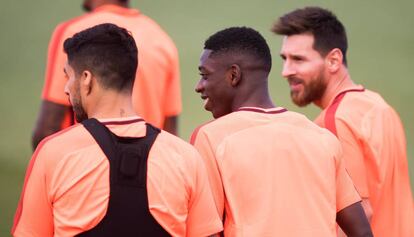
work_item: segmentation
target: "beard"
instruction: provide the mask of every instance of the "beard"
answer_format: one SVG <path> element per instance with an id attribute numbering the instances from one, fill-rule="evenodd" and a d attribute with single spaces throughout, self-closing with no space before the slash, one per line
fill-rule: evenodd
<path id="1" fill-rule="evenodd" d="M 302 107 L 306 106 L 316 100 L 320 100 L 324 94 L 327 86 L 325 77 L 324 76 L 322 70 L 319 75 L 315 78 L 311 80 L 306 84 L 304 80 L 299 78 L 295 77 L 288 78 L 289 82 L 301 83 L 303 86 L 303 90 L 301 91 L 291 91 L 291 98 L 292 100 L 297 106 Z"/>
<path id="2" fill-rule="evenodd" d="M 79 95 L 79 90 L 73 97 L 71 102 L 72 106 L 75 116 L 75 121 L 79 123 L 89 118 L 85 110 L 82 106 L 82 100 L 80 96 Z"/>

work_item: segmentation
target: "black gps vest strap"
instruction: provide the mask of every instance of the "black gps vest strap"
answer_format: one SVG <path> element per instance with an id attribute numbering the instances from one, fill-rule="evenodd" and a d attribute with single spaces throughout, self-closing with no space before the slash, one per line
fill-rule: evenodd
<path id="1" fill-rule="evenodd" d="M 82 122 L 83 125 L 94 138 L 108 159 L 110 166 L 110 193 L 107 211 L 103 219 L 93 228 L 78 235 L 84 237 L 137 236 L 170 236 L 153 217 L 149 210 L 146 182 L 147 178 L 147 161 L 149 152 L 160 130 L 146 123 L 146 136 L 138 138 L 128 137 L 120 137 L 114 134 L 104 125 L 97 120 L 92 118 Z"/>

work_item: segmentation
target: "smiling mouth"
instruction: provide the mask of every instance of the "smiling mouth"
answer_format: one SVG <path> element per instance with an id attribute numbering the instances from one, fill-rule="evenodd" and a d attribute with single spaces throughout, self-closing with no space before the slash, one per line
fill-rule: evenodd
<path id="1" fill-rule="evenodd" d="M 290 86 L 290 90 L 293 92 L 298 92 L 301 88 L 303 86 L 302 83 L 293 83 L 289 84 Z"/>
<path id="2" fill-rule="evenodd" d="M 209 98 L 206 96 L 201 96 L 201 100 L 202 99 L 204 103 L 204 107 L 207 111 L 207 108 L 206 108 L 208 101 L 209 103 Z"/>
<path id="3" fill-rule="evenodd" d="M 301 80 L 292 78 L 293 79 L 289 79 L 288 81 L 290 88 L 291 91 L 298 91 L 301 87 L 303 83 Z"/>

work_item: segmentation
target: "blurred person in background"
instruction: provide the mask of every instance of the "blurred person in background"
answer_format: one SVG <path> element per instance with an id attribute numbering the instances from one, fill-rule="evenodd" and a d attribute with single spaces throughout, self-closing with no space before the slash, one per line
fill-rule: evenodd
<path id="1" fill-rule="evenodd" d="M 65 39 L 84 29 L 103 23 L 113 23 L 126 29 L 131 32 L 140 50 L 140 63 L 137 73 L 132 98 L 135 111 L 150 123 L 171 133 L 177 135 L 177 119 L 182 109 L 181 100 L 179 65 L 177 50 L 173 42 L 157 23 L 137 10 L 129 8 L 129 0 L 84 0 L 83 7 L 87 13 L 83 15 L 62 23 L 57 26 L 51 38 L 49 45 L 46 70 L 46 75 L 42 95 L 42 100 L 37 120 L 32 137 L 33 151 L 42 139 L 62 129 L 74 124 L 71 106 L 64 92 L 64 86 L 67 80 L 63 71 L 66 57 L 63 51 L 63 43 Z"/>

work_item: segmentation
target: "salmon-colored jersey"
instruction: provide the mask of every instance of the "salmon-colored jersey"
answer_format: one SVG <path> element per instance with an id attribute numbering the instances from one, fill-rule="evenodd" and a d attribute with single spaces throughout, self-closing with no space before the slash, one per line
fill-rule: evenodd
<path id="1" fill-rule="evenodd" d="M 360 201 L 360 197 L 356 191 L 343 165 L 341 147 L 338 141 L 329 131 L 320 128 L 310 121 L 304 116 L 297 113 L 287 111 L 283 108 L 265 109 L 246 107 L 222 117 L 200 127 L 193 133 L 192 142 L 205 160 L 216 203 L 219 212 L 222 216 L 225 209 L 225 223 L 224 232 L 226 236 L 336 236 L 336 213 L 346 207 Z"/>
<path id="2" fill-rule="evenodd" d="M 64 105 L 71 106 L 64 91 L 66 81 L 63 69 L 67 57 L 63 50 L 63 43 L 66 39 L 83 30 L 102 23 L 113 23 L 130 31 L 136 42 L 138 49 L 138 68 L 132 96 L 134 108 L 138 114 L 152 124 L 158 127 L 163 127 L 165 117 L 178 115 L 181 111 L 181 99 L 178 54 L 175 45 L 169 37 L 161 28 L 158 24 L 137 10 L 125 8 L 113 5 L 103 5 L 92 12 L 65 22 L 57 26 L 52 36 L 49 46 L 48 57 L 45 82 L 42 95 L 42 99 Z M 66 127 L 71 124 L 65 124 Z"/>
<path id="3" fill-rule="evenodd" d="M 349 88 L 345 88 L 337 92 L 327 108 L 319 115 L 315 122 L 322 127 L 326 127 L 336 135 L 342 144 L 346 167 L 362 198 L 369 200 L 368 211 L 372 211 L 371 224 L 374 236 L 388 236 L 409 237 L 414 236 L 414 207 L 409 178 L 406 151 L 406 142 L 403 127 L 398 115 L 378 94 L 365 89 L 361 86 L 354 86 Z"/>
<path id="4" fill-rule="evenodd" d="M 109 198 L 109 163 L 103 152 L 90 134 L 83 126 L 78 124 L 53 135 L 42 141 L 36 150 L 28 168 L 19 206 L 16 212 L 14 226 L 12 232 L 13 236 L 74 236 L 96 226 L 105 215 Z M 173 236 L 209 236 L 222 230 L 222 224 L 216 210 L 202 159 L 194 148 L 180 139 L 166 132 L 162 131 L 157 137 L 150 151 L 148 159 L 147 182 L 148 203 L 150 212 L 158 223 Z M 146 127 L 142 119 L 138 117 L 121 119 L 100 119 L 112 132 L 119 136 L 130 137 L 141 137 L 145 135 Z"/>

